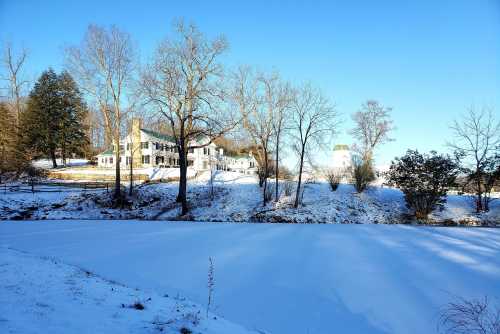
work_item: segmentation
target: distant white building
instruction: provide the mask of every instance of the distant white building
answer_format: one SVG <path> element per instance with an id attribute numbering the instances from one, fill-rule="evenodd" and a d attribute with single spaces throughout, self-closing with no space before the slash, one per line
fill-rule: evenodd
<path id="1" fill-rule="evenodd" d="M 351 161 L 352 157 L 351 152 L 349 149 L 348 145 L 341 144 L 339 145 L 335 145 L 333 149 L 331 168 L 334 170 L 341 172 L 348 170 L 351 168 Z"/>
<path id="2" fill-rule="evenodd" d="M 120 140 L 119 147 L 121 155 L 119 164 L 124 168 L 128 167 L 132 163 L 135 168 L 146 168 L 150 167 L 171 168 L 179 168 L 179 158 L 175 143 L 175 139 L 171 136 L 142 128 L 140 120 L 134 118 L 132 126 L 132 131 L 124 138 Z M 188 167 L 192 167 L 197 171 L 202 171 L 212 169 L 236 171 L 247 174 L 257 173 L 256 160 L 251 153 L 246 155 L 234 156 L 226 156 L 223 149 L 218 147 L 213 142 L 205 146 L 189 150 L 187 157 L 188 163 Z M 113 147 L 97 155 L 97 161 L 98 167 L 107 168 L 115 167 L 116 161 L 114 151 L 116 148 L 114 144 Z M 197 141 L 191 144 L 198 145 L 205 145 L 209 140 L 200 136 Z"/>

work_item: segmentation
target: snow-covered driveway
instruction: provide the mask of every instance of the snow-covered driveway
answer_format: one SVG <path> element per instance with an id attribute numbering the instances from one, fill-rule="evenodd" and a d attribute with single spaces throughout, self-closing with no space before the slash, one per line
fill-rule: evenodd
<path id="1" fill-rule="evenodd" d="M 248 328 L 288 334 L 325 333 L 435 333 L 439 308 L 456 295 L 463 297 L 500 296 L 500 230 L 477 228 L 421 228 L 398 225 L 309 225 L 182 223 L 127 221 L 40 221 L 0 223 L 0 258 L 5 246 L 39 255 L 50 256 L 85 268 L 109 279 L 146 290 L 154 290 L 158 293 L 181 294 L 198 303 L 205 304 L 207 296 L 206 281 L 209 255 L 215 260 L 215 312 Z"/>

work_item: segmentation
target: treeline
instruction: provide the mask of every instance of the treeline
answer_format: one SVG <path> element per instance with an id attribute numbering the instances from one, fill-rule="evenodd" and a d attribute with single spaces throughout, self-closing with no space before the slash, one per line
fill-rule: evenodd
<path id="1" fill-rule="evenodd" d="M 47 157 L 52 160 L 53 167 L 57 167 L 56 157 L 61 158 L 64 164 L 67 158 L 75 156 L 83 156 L 87 154 L 90 146 L 87 134 L 86 118 L 88 117 L 88 110 L 78 86 L 69 73 L 65 71 L 57 75 L 51 68 L 42 73 L 29 92 L 30 83 L 24 71 L 25 64 L 28 59 L 28 54 L 25 49 L 16 52 L 11 44 L 4 44 L 1 57 L 0 78 L 4 84 L 0 101 L 0 182 L 7 177 L 14 177 L 26 173 L 30 174 L 34 173 L 31 161 L 36 158 Z"/>

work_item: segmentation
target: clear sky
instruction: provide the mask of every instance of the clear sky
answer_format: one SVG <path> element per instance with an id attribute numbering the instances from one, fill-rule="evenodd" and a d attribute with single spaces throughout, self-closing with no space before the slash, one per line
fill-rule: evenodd
<path id="1" fill-rule="evenodd" d="M 10 40 L 17 47 L 26 47 L 30 52 L 28 72 L 34 78 L 50 65 L 59 70 L 63 65 L 63 50 L 65 45 L 79 43 L 89 23 L 104 25 L 114 24 L 132 34 L 142 58 L 146 59 L 152 52 L 157 42 L 170 33 L 173 19 L 182 17 L 197 24 L 201 30 L 212 36 L 222 33 L 229 39 L 230 49 L 226 57 L 227 65 L 250 64 L 264 70 L 278 69 L 285 78 L 297 83 L 309 81 L 321 88 L 336 104 L 344 119 L 343 130 L 334 142 L 351 144 L 352 140 L 347 132 L 352 125 L 350 117 L 366 99 L 376 99 L 386 106 L 393 107 L 393 116 L 397 129 L 393 134 L 395 141 L 381 148 L 377 156 L 378 164 L 386 164 L 395 156 L 404 153 L 407 148 L 446 151 L 445 143 L 450 137 L 448 125 L 471 105 L 492 107 L 500 119 L 500 0 L 330 1 L 93 1 L 56 1 L 0 0 L 0 41 Z"/>

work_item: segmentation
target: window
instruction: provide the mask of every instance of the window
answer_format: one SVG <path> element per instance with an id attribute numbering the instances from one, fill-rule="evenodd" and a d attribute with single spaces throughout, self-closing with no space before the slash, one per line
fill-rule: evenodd
<path id="1" fill-rule="evenodd" d="M 157 166 L 159 164 L 163 164 L 164 162 L 164 157 L 162 156 L 157 156 L 156 158 L 156 162 Z"/>
<path id="2" fill-rule="evenodd" d="M 113 158 L 111 158 L 113 157 L 109 158 L 109 163 L 112 164 L 113 164 Z"/>
<path id="3" fill-rule="evenodd" d="M 143 155 L 142 158 L 142 163 L 145 164 L 149 164 L 150 162 L 150 156 L 148 155 Z"/>
<path id="4" fill-rule="evenodd" d="M 188 151 L 188 153 L 194 153 L 194 148 L 189 148 Z"/>
<path id="5" fill-rule="evenodd" d="M 120 151 L 123 151 L 124 149 L 124 145 L 119 145 Z"/>
<path id="6" fill-rule="evenodd" d="M 101 158 L 101 162 L 104 164 L 105 163 L 105 159 L 103 158 Z"/>
<path id="7" fill-rule="evenodd" d="M 149 147 L 149 142 L 141 142 L 141 149 L 148 149 Z"/>

